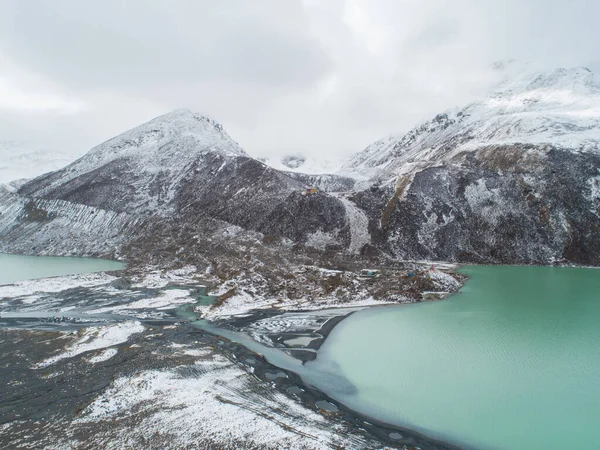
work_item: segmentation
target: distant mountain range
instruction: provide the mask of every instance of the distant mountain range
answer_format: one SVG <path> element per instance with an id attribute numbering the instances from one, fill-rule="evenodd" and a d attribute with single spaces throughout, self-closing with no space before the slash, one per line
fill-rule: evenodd
<path id="1" fill-rule="evenodd" d="M 76 156 L 71 154 L 38 148 L 24 142 L 12 141 L 0 141 L 0 184 L 7 184 L 19 180 L 33 178 L 49 171 L 57 170 L 74 160 Z"/>
<path id="2" fill-rule="evenodd" d="M 407 133 L 379 140 L 330 173 L 320 173 L 319 164 L 297 154 L 276 162 L 251 158 L 215 120 L 181 109 L 155 119 L 102 144 L 72 164 L 28 182 L 15 193 L 0 193 L 0 250 L 31 253 L 114 255 L 122 251 L 128 243 L 161 229 L 185 228 L 181 239 L 198 238 L 207 222 L 224 230 L 233 225 L 245 231 L 327 251 L 343 251 L 403 259 L 427 259 L 487 263 L 568 263 L 600 265 L 600 82 L 588 69 L 577 68 L 522 74 L 501 84 L 485 98 L 464 107 L 444 112 Z M 321 187 L 319 194 L 306 193 L 306 186 Z"/>

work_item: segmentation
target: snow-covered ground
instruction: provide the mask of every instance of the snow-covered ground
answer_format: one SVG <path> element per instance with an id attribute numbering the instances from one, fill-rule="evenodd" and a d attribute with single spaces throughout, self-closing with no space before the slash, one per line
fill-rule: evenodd
<path id="1" fill-rule="evenodd" d="M 140 322 L 134 321 L 127 321 L 111 325 L 100 327 L 90 327 L 81 332 L 82 336 L 60 353 L 50 357 L 38 364 L 35 368 L 44 368 L 57 362 L 64 359 L 73 357 L 82 353 L 103 349 L 127 342 L 131 335 L 142 332 L 145 328 Z M 102 361 L 111 357 L 117 353 L 113 351 L 108 353 L 105 351 L 90 360 L 96 362 Z"/>
<path id="2" fill-rule="evenodd" d="M 110 420 L 120 431 L 120 441 L 106 440 L 103 431 L 96 432 L 93 440 L 105 448 L 122 448 L 139 441 L 140 436 L 168 436 L 169 448 L 186 448 L 196 442 L 212 442 L 217 448 L 234 448 L 242 442 L 245 448 L 296 449 L 366 448 L 370 443 L 368 439 L 348 435 L 342 425 L 313 410 L 307 408 L 251 376 L 243 367 L 218 354 L 207 357 L 206 352 L 200 352 L 201 359 L 186 370 L 186 377 L 179 370 L 148 370 L 139 372 L 134 375 L 118 378 L 86 408 L 74 422 L 74 426 L 87 426 Z M 129 419 L 136 419 L 136 427 L 119 425 Z M 178 345 L 176 351 L 185 352 L 189 350 Z M 77 442 L 65 440 L 62 444 L 73 445 Z M 114 435 L 114 429 L 107 434 Z"/>
<path id="3" fill-rule="evenodd" d="M 102 272 L 97 273 L 81 274 L 47 278 L 20 281 L 10 284 L 0 286 L 0 298 L 5 297 L 22 297 L 27 296 L 35 298 L 48 293 L 54 293 L 78 287 L 91 287 L 105 285 L 117 279 L 117 277 Z"/>
<path id="4" fill-rule="evenodd" d="M 146 310 L 150 309 L 163 310 L 167 310 L 172 309 L 183 304 L 192 303 L 196 302 L 196 299 L 190 296 L 190 291 L 186 289 L 170 289 L 161 292 L 156 296 L 118 305 L 113 305 L 90 310 L 86 311 L 87 314 L 120 313 L 126 313 L 129 315 L 136 315 L 131 310 Z"/>
<path id="5" fill-rule="evenodd" d="M 332 308 L 334 309 L 359 308 L 389 304 L 397 304 L 397 301 L 384 301 L 371 298 L 358 299 L 354 301 L 340 303 L 338 298 L 334 297 L 322 297 L 314 299 L 300 299 L 294 300 L 277 297 L 271 298 L 256 298 L 246 292 L 242 292 L 231 297 L 221 304 L 217 306 L 199 306 L 195 307 L 196 311 L 204 318 L 208 320 L 221 320 L 230 318 L 234 316 L 243 316 L 262 309 L 276 309 L 280 311 L 319 311 Z M 406 303 L 413 302 L 407 298 Z"/>
<path id="6" fill-rule="evenodd" d="M 90 423 L 148 411 L 148 415 L 136 427 L 135 434 L 173 433 L 173 446 L 185 446 L 197 439 L 209 439 L 223 443 L 234 442 L 242 440 L 262 448 L 331 448 L 331 442 L 340 441 L 335 429 L 330 429 L 324 417 L 305 408 L 279 393 L 273 391 L 272 396 L 254 404 L 249 404 L 237 395 L 231 395 L 248 388 L 245 384 L 247 374 L 224 358 L 216 356 L 213 361 L 201 363 L 197 368 L 201 375 L 195 378 L 183 378 L 174 371 L 145 371 L 136 376 L 118 379 L 83 412 L 83 416 L 77 423 Z"/>
<path id="7" fill-rule="evenodd" d="M 135 276 L 132 280 L 132 287 L 158 288 L 165 287 L 167 284 L 175 282 L 184 282 L 189 281 L 190 277 L 196 273 L 197 269 L 194 265 L 190 265 L 182 268 L 168 271 L 161 270 L 155 267 L 147 267 L 140 270 L 141 275 Z"/>

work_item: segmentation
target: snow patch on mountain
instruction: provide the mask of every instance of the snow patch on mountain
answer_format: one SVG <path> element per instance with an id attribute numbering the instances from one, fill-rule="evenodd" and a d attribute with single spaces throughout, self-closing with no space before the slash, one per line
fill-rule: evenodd
<path id="1" fill-rule="evenodd" d="M 358 254 L 362 248 L 371 241 L 368 226 L 369 220 L 365 213 L 354 204 L 353 202 L 342 196 L 336 196 L 344 205 L 346 211 L 346 215 L 350 228 L 351 241 L 347 252 Z"/>
<path id="2" fill-rule="evenodd" d="M 592 203 L 595 207 L 591 207 L 591 212 L 600 217 L 600 175 L 588 179 L 587 183 L 589 187 L 590 192 L 589 194 L 589 198 Z"/>

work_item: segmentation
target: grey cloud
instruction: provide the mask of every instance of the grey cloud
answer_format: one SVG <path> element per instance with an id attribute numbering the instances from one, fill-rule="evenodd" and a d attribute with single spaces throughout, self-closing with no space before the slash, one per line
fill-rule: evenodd
<path id="1" fill-rule="evenodd" d="M 255 154 L 280 154 L 290 151 L 321 155 L 355 152 L 384 135 L 407 130 L 447 108 L 462 105 L 484 92 L 496 75 L 489 69 L 495 60 L 515 58 L 548 67 L 584 65 L 600 71 L 600 28 L 594 23 L 600 15 L 600 3 L 581 0 L 327 0 L 145 0 L 66 0 L 44 1 L 3 0 L 0 4 L 0 63 L 3 55 L 21 68 L 48 82 L 49 90 L 55 89 L 85 103 L 89 109 L 73 116 L 36 115 L 0 113 L 0 141 L 6 135 L 44 140 L 82 150 L 168 110 L 185 107 L 215 116 L 244 148 Z M 358 6 L 358 25 L 349 22 L 345 14 L 350 4 Z"/>
<path id="2" fill-rule="evenodd" d="M 249 2 L 240 0 L 224 2 L 206 1 L 97 1 L 59 0 L 51 2 L 23 2 L 19 0 L 8 1 L 0 20 L 1 47 L 12 59 L 53 78 L 87 89 L 95 85 L 131 88 L 167 82 L 182 82 L 225 79 L 244 84 L 267 84 L 273 88 L 309 85 L 329 70 L 331 63 L 317 40 L 308 36 L 302 26 L 303 10 L 297 1 L 277 1 Z"/>

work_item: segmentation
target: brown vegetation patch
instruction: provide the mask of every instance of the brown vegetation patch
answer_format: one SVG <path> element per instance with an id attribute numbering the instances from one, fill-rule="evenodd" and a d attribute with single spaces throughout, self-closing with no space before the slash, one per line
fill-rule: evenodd
<path id="1" fill-rule="evenodd" d="M 233 287 L 235 288 L 230 289 L 226 292 L 218 297 L 218 299 L 213 303 L 212 307 L 216 307 L 220 306 L 225 303 L 228 299 L 234 296 L 237 292 L 237 287 Z"/>
<path id="2" fill-rule="evenodd" d="M 27 220 L 40 222 L 47 221 L 53 218 L 49 212 L 44 209 L 37 206 L 35 200 L 30 200 L 25 207 L 26 216 Z"/>
<path id="3" fill-rule="evenodd" d="M 404 193 L 406 189 L 412 181 L 412 175 L 406 175 L 398 178 L 396 186 L 396 190 L 394 194 L 387 204 L 382 214 L 381 219 L 381 224 L 382 228 L 387 228 L 390 218 L 396 207 L 397 203 Z"/>
<path id="4" fill-rule="evenodd" d="M 532 146 L 528 145 L 523 146 L 517 145 L 500 145 L 483 148 L 476 153 L 476 158 L 485 169 L 497 171 L 522 172 L 532 170 L 535 165 L 539 163 L 539 158 L 531 153 Z"/>
<path id="5" fill-rule="evenodd" d="M 550 223 L 550 209 L 547 205 L 543 204 L 541 207 L 540 212 L 540 219 L 544 224 L 549 225 Z"/>

